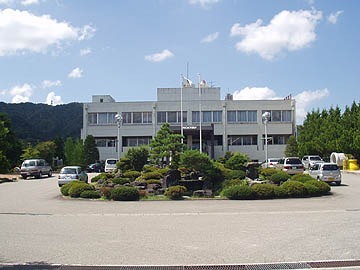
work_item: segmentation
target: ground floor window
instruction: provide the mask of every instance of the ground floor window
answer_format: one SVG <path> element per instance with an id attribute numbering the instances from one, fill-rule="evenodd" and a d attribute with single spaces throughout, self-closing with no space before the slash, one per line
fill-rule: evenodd
<path id="1" fill-rule="evenodd" d="M 125 137 L 126 136 L 122 137 L 122 146 L 125 147 L 134 147 L 144 145 L 149 145 L 152 138 L 151 136 L 129 136 Z"/>
<path id="2" fill-rule="evenodd" d="M 95 137 L 95 142 L 97 147 L 115 147 L 116 143 L 116 137 Z"/>
<path id="3" fill-rule="evenodd" d="M 270 135 L 272 134 L 268 135 L 268 144 L 273 145 L 285 145 L 287 142 L 290 136 L 291 135 Z M 263 139 L 265 139 L 265 137 L 263 134 Z"/>
<path id="4" fill-rule="evenodd" d="M 228 145 L 257 145 L 257 135 L 229 135 L 228 138 Z"/>

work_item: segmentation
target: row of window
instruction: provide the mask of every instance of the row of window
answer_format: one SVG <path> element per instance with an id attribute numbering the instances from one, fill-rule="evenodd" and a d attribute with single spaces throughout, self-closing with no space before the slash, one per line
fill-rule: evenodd
<path id="1" fill-rule="evenodd" d="M 228 145 L 258 145 L 258 135 L 228 135 Z M 151 136 L 127 136 L 129 137 L 122 136 L 122 146 L 127 147 L 134 147 L 142 145 L 149 145 L 152 138 Z M 95 138 L 96 147 L 116 147 L 116 141 L 117 141 L 116 137 L 107 137 L 99 138 Z M 282 145 L 286 144 L 289 137 L 289 135 L 268 135 L 268 145 Z M 223 145 L 221 140 L 217 145 Z M 263 139 L 264 141 L 264 136 Z"/>
<path id="2" fill-rule="evenodd" d="M 257 123 L 257 110 L 231 110 L 227 112 L 227 123 Z M 122 112 L 123 124 L 152 124 L 152 112 Z M 118 113 L 112 112 L 105 112 L 101 113 L 88 113 L 88 123 L 93 125 L 100 124 L 112 124 L 116 123 L 115 116 Z M 157 114 L 157 123 L 181 123 L 181 111 L 159 111 Z M 269 110 L 270 114 L 270 118 L 269 121 L 274 122 L 291 122 L 292 118 L 292 114 L 291 110 Z M 202 111 L 201 118 L 202 123 L 222 123 L 222 111 Z M 192 123 L 200 123 L 200 111 L 192 111 Z M 183 122 L 187 124 L 187 112 L 183 110 Z M 267 111 L 262 111 L 263 113 Z"/>

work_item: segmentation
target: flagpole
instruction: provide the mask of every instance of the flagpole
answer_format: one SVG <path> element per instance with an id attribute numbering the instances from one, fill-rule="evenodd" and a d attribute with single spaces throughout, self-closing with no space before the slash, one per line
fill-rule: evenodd
<path id="1" fill-rule="evenodd" d="M 200 120 L 200 153 L 202 153 L 202 120 L 201 103 L 201 80 L 200 73 L 198 73 L 199 81 L 199 108 L 200 118 L 199 116 Z"/>
<path id="2" fill-rule="evenodd" d="M 181 81 L 181 90 L 180 105 L 181 117 L 180 115 L 181 119 L 181 133 L 182 139 L 181 137 L 181 142 L 183 145 L 183 82 Z M 183 75 L 181 75 L 181 79 L 182 81 L 183 79 Z"/>

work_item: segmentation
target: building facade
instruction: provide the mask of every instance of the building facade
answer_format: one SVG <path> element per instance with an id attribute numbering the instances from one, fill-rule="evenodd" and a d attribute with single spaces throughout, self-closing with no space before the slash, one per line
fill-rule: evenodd
<path id="1" fill-rule="evenodd" d="M 89 135 L 94 135 L 100 154 L 100 159 L 123 157 L 129 148 L 149 144 L 151 140 L 164 123 L 169 123 L 172 130 L 176 133 L 181 133 L 181 125 L 183 129 L 184 141 L 188 149 L 200 149 L 200 125 L 201 131 L 202 152 L 207 153 L 211 158 L 216 159 L 228 151 L 245 153 L 253 160 L 261 161 L 265 159 L 265 127 L 261 117 L 264 112 L 270 112 L 270 118 L 267 125 L 268 145 L 268 158 L 283 157 L 288 137 L 295 134 L 295 100 L 288 99 L 282 100 L 233 100 L 230 94 L 225 100 L 220 100 L 220 87 L 205 87 L 197 88 L 191 84 L 180 88 L 157 88 L 157 101 L 137 102 L 116 102 L 110 95 L 96 95 L 92 97 L 92 102 L 83 104 L 83 125 L 81 136 L 83 140 Z M 118 113 L 123 117 L 118 127 L 115 117 Z M 181 110 L 182 114 L 183 121 L 181 121 Z"/>

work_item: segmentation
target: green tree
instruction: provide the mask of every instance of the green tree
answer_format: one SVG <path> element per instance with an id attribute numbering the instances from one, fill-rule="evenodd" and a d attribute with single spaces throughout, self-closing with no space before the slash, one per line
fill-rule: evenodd
<path id="1" fill-rule="evenodd" d="M 298 155 L 298 144 L 295 136 L 290 136 L 290 137 L 287 142 L 285 150 L 285 156 L 290 157 L 297 157 Z"/>
<path id="2" fill-rule="evenodd" d="M 92 135 L 88 135 L 85 140 L 83 150 L 84 160 L 85 164 L 89 164 L 94 163 L 99 160 L 99 152 L 97 147 L 96 146 L 95 139 Z"/>
<path id="3" fill-rule="evenodd" d="M 149 157 L 149 151 L 148 147 L 144 146 L 142 146 L 138 147 L 130 148 L 126 154 L 125 157 L 129 159 L 130 161 L 130 163 L 134 170 L 139 171 L 141 171 L 146 163 Z"/>
<path id="4" fill-rule="evenodd" d="M 56 145 L 55 150 L 55 154 L 54 156 L 60 159 L 65 159 L 64 150 L 64 142 L 62 138 L 63 137 L 57 136 L 54 141 L 55 145 Z"/>
<path id="5" fill-rule="evenodd" d="M 46 142 L 41 142 L 37 144 L 35 148 L 39 151 L 40 155 L 40 157 L 44 159 L 50 164 L 52 164 L 52 160 L 55 155 L 56 146 L 54 142 L 52 141 L 44 141 Z"/>
<path id="6" fill-rule="evenodd" d="M 73 153 L 73 161 L 74 165 L 83 166 L 85 166 L 86 165 L 84 159 L 84 147 L 81 139 L 76 139 L 75 145 Z"/>
<path id="7" fill-rule="evenodd" d="M 185 145 L 181 141 L 182 135 L 174 134 L 170 127 L 169 123 L 164 123 L 155 137 L 151 141 L 150 145 L 151 149 L 150 154 L 151 152 L 151 161 L 156 164 L 164 165 L 164 164 L 168 165 L 171 159 L 171 166 L 177 168 L 179 160 L 180 154 L 185 149 Z"/>
<path id="8" fill-rule="evenodd" d="M 70 137 L 69 136 L 66 140 L 64 147 L 64 152 L 67 166 L 68 165 L 70 165 L 74 164 L 74 150 L 75 146 L 72 138 Z"/>
<path id="9" fill-rule="evenodd" d="M 29 142 L 27 146 L 24 150 L 23 148 L 23 154 L 21 156 L 21 160 L 33 159 L 40 158 L 40 154 L 39 150 L 33 147 L 32 146 Z"/>
<path id="10" fill-rule="evenodd" d="M 233 154 L 231 158 L 228 159 L 225 164 L 225 168 L 231 169 L 234 170 L 244 170 L 245 168 L 244 166 L 246 162 L 250 161 L 250 160 L 246 154 L 243 154 L 239 152 Z"/>

